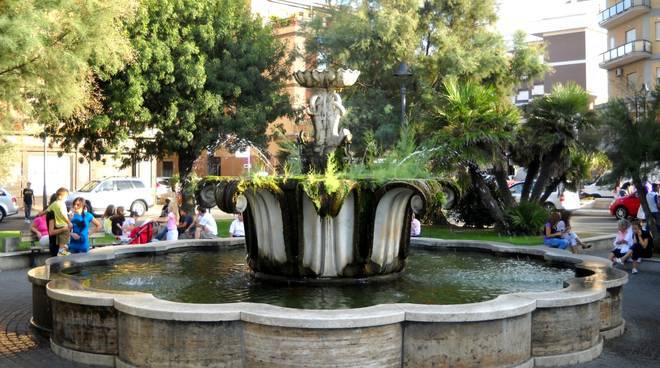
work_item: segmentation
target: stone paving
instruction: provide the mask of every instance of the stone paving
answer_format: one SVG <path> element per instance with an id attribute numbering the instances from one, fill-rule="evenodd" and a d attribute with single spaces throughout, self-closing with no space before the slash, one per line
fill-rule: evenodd
<path id="1" fill-rule="evenodd" d="M 660 263 L 642 263 L 640 274 L 631 275 L 629 283 L 624 288 L 624 317 L 627 323 L 625 334 L 617 339 L 606 341 L 603 352 L 599 358 L 591 362 L 575 367 L 635 368 L 660 367 L 660 297 Z M 0 368 L 45 367 L 51 368 L 68 367 L 92 367 L 86 365 L 76 364 L 58 357 L 50 350 L 48 340 L 33 332 L 29 327 L 29 319 L 31 315 L 31 286 L 27 280 L 26 269 L 13 271 L 0 271 Z M 605 252 L 600 252 L 596 255 L 604 256 Z"/>

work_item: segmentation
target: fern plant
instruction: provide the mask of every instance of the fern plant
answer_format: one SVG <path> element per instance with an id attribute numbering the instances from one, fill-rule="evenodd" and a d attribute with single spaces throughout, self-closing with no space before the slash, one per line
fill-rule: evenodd
<path id="1" fill-rule="evenodd" d="M 533 202 L 521 202 L 518 206 L 508 209 L 505 214 L 511 232 L 517 235 L 539 235 L 548 217 L 548 213 L 540 204 Z"/>

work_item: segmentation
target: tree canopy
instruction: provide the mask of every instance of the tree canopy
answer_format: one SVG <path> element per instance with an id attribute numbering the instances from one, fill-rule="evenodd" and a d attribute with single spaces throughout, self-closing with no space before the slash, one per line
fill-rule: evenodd
<path id="1" fill-rule="evenodd" d="M 69 117 L 81 112 L 97 98 L 95 85 L 97 78 L 105 78 L 121 69 L 132 56 L 130 44 L 123 30 L 123 22 L 131 20 L 137 4 L 137 0 L 114 0 L 109 2 L 93 0 L 65 0 L 49 1 L 27 0 L 0 0 L 0 123 L 21 121 L 46 123 Z"/>
<path id="2" fill-rule="evenodd" d="M 132 153 L 132 157 L 123 159 L 126 164 L 131 160 L 162 156 L 168 154 L 178 153 L 180 173 L 183 178 L 191 172 L 194 162 L 204 149 L 212 150 L 233 135 L 259 145 L 265 145 L 267 138 L 265 133 L 268 123 L 290 112 L 289 99 L 282 88 L 288 71 L 284 46 L 274 37 L 272 29 L 262 25 L 262 21 L 252 16 L 246 3 L 229 0 L 148 0 L 143 2 L 137 14 L 135 22 L 127 25 L 128 34 L 136 54 L 136 61 L 100 85 L 103 95 L 103 104 L 91 119 L 75 120 L 59 126 L 57 131 L 64 137 L 63 145 L 71 150 L 76 147 L 89 157 L 97 158 L 111 147 L 129 143 L 121 149 Z"/>

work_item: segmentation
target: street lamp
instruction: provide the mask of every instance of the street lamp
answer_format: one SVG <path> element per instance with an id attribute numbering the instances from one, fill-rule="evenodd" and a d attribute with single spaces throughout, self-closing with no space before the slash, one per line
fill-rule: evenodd
<path id="1" fill-rule="evenodd" d="M 46 162 L 47 140 L 47 136 L 45 128 L 44 127 L 43 146 L 43 194 L 42 192 L 43 198 L 42 203 L 44 212 L 46 210 L 48 202 L 46 184 Z"/>
<path id="2" fill-rule="evenodd" d="M 406 110 L 406 80 L 413 75 L 413 74 L 406 62 L 402 61 L 393 75 L 400 79 L 401 83 L 400 89 L 401 99 L 401 125 L 406 127 L 407 123 L 405 112 Z"/>

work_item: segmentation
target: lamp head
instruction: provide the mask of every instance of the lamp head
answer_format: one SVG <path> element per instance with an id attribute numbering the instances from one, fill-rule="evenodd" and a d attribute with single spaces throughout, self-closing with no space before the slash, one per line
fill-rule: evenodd
<path id="1" fill-rule="evenodd" d="M 409 77 L 413 75 L 413 74 L 408 65 L 406 62 L 402 61 L 399 65 L 397 69 L 394 74 L 394 76 L 399 77 Z"/>

